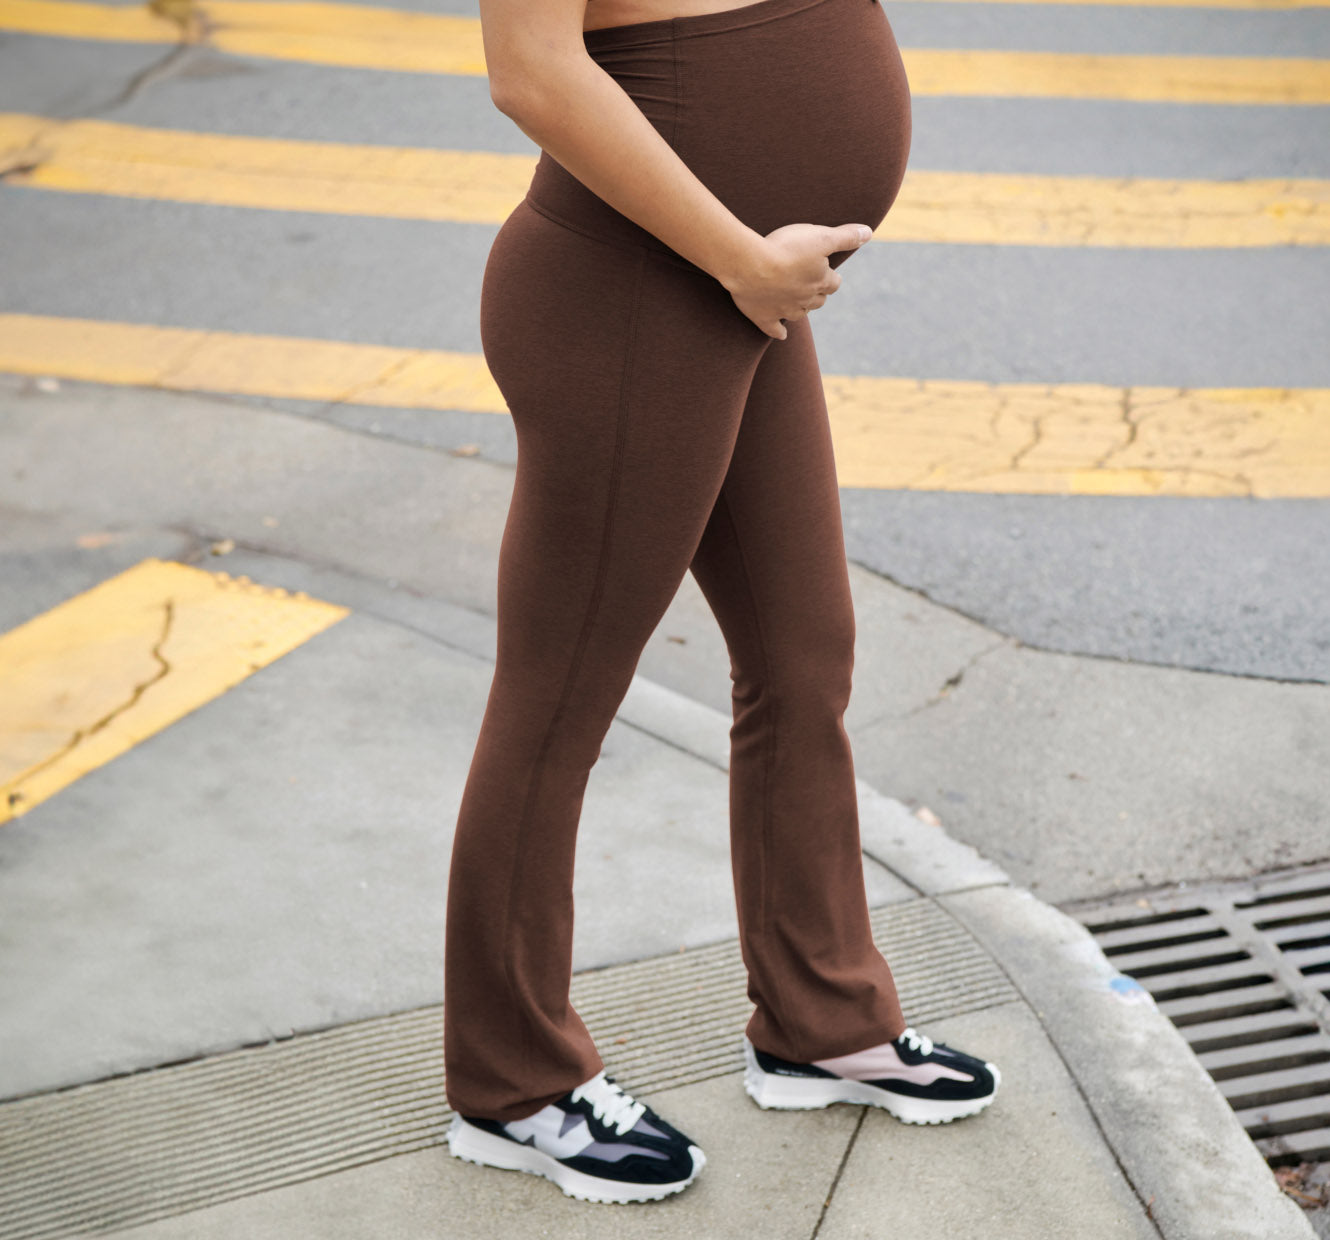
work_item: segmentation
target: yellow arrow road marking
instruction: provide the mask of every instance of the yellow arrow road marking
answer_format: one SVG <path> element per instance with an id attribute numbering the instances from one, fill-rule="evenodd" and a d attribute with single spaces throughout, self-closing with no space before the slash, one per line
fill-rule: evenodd
<path id="1" fill-rule="evenodd" d="M 345 4 L 264 0 L 201 0 L 186 10 L 197 20 L 188 32 L 146 10 L 68 0 L 0 0 L 0 29 L 86 39 L 170 42 L 182 37 L 230 53 L 336 66 L 441 74 L 484 75 L 485 67 L 480 22 L 476 19 Z M 902 52 L 914 95 L 1090 98 L 1232 104 L 1330 104 L 1330 61 L 1310 58 L 1205 56 L 1104 55 L 1073 53 L 905 48 Z"/>
<path id="2" fill-rule="evenodd" d="M 229 689 L 347 615 L 344 608 L 175 563 L 148 560 L 0 636 L 0 824 L 10 820 Z"/>
<path id="3" fill-rule="evenodd" d="M 35 188 L 259 208 L 458 222 L 500 223 L 523 196 L 535 163 L 534 157 L 485 152 L 386 147 L 194 133 L 88 120 L 60 121 L 20 114 L 0 114 L 0 169 L 9 168 L 8 183 Z M 880 239 L 921 242 L 1055 246 L 1230 247 L 1330 244 L 1330 180 L 1268 179 L 1220 181 L 954 173 L 910 170 L 894 207 L 875 235 Z"/>
<path id="4" fill-rule="evenodd" d="M 1018 384 L 827 375 L 824 379 L 842 485 L 850 487 L 1015 493 L 1291 497 L 1330 497 L 1330 389 L 1204 389 Z M 191 391 L 215 391 L 382 406 L 505 413 L 504 402 L 480 355 L 10 314 L 0 316 L 0 371 Z"/>

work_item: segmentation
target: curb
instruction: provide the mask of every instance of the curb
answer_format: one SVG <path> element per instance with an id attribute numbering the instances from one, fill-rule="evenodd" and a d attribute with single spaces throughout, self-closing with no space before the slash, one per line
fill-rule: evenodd
<path id="1" fill-rule="evenodd" d="M 943 895 L 937 900 L 993 954 L 1048 1034 L 1075 1079 L 1123 1171 L 1165 1240 L 1312 1240 L 1315 1233 L 1299 1208 L 1285 1195 L 1227 1103 L 1186 1042 L 1142 986 L 1113 967 L 1088 931 L 1072 918 L 1018 887 L 993 887 Z"/>

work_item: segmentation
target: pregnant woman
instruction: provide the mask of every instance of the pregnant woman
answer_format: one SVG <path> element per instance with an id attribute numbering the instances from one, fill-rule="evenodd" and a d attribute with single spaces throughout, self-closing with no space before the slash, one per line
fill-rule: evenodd
<path id="1" fill-rule="evenodd" d="M 493 102 L 543 149 L 529 190 L 495 237 L 479 306 L 484 355 L 512 414 L 519 448 L 515 484 L 499 557 L 497 666 L 457 821 L 446 916 L 445 1046 L 451 1153 L 473 1162 L 545 1175 L 570 1195 L 597 1201 L 653 1201 L 685 1188 L 706 1161 L 696 1144 L 612 1082 L 570 999 L 575 838 L 587 778 L 648 639 L 690 569 L 721 626 L 732 662 L 731 850 L 742 947 L 754 1009 L 745 1037 L 745 1089 L 761 1107 L 808 1108 L 843 1102 L 880 1105 L 907 1122 L 939 1123 L 981 1111 L 1000 1080 L 996 1067 L 908 1029 L 887 963 L 873 944 L 865 895 L 852 758 L 842 719 L 850 693 L 855 629 L 828 417 L 808 316 L 841 286 L 838 270 L 886 216 L 904 174 L 910 139 L 910 94 L 893 35 L 877 0 L 481 0 L 482 27 Z"/>

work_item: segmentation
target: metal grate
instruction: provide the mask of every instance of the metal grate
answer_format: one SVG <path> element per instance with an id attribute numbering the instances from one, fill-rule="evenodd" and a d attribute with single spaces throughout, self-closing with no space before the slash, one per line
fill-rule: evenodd
<path id="1" fill-rule="evenodd" d="M 1272 1168 L 1330 1160 L 1330 870 L 1318 870 L 1210 887 L 1183 888 L 1122 903 L 1072 909 L 1117 968 L 1140 982 L 1179 1028 Z"/>
<path id="2" fill-rule="evenodd" d="M 441 1143 L 447 1124 L 441 1049 L 442 1008 L 433 1007 L 357 1023 L 0 1105 L 0 1240 L 33 1240 L 117 1230 Z M 655 959 L 583 973 L 574 978 L 573 996 L 613 1074 L 631 1091 L 647 1095 L 742 1069 L 741 1034 L 750 1010 L 738 944 L 732 941 Z M 999 967 L 965 929 L 929 899 L 917 899 L 873 911 L 875 938 L 888 956 L 910 1019 L 922 1023 L 992 1007 L 1018 997 Z"/>

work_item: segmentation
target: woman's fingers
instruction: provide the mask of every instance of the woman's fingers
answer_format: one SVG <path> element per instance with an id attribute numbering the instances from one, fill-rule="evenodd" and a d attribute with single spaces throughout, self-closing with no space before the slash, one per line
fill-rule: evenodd
<path id="1" fill-rule="evenodd" d="M 835 228 L 829 228 L 823 243 L 823 252 L 827 255 L 841 251 L 856 249 L 870 239 L 873 231 L 865 224 L 846 224 Z"/>
<path id="2" fill-rule="evenodd" d="M 780 341 L 788 337 L 786 322 L 804 316 L 821 307 L 842 285 L 842 276 L 828 263 L 829 256 L 858 248 L 872 236 L 868 225 L 850 224 L 834 227 L 801 223 L 780 227 L 765 237 L 770 244 L 766 268 L 754 271 L 752 280 L 740 279 L 727 284 L 736 304 L 765 334 Z"/>

